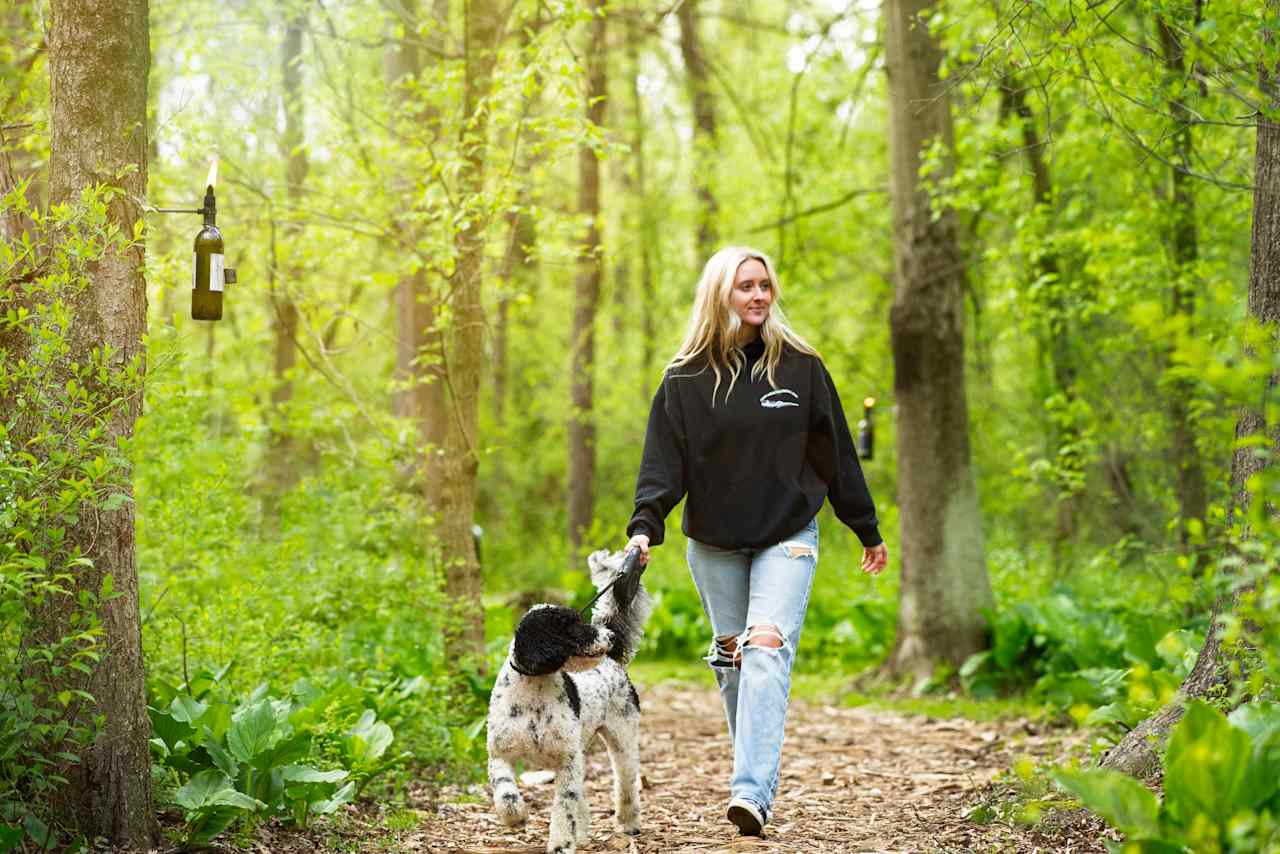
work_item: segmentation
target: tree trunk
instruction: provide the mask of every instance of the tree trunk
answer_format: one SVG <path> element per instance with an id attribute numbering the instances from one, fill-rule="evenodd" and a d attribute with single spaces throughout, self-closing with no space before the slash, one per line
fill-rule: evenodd
<path id="1" fill-rule="evenodd" d="M 698 27 L 698 0 L 684 0 L 679 6 L 680 44 L 692 105 L 694 122 L 693 135 L 693 183 L 699 203 L 697 237 L 698 263 L 700 267 L 716 250 L 718 241 L 718 204 L 715 192 L 715 176 L 718 151 L 715 107 L 710 88 L 709 73 Z"/>
<path id="2" fill-rule="evenodd" d="M 280 140 L 280 155 L 286 166 L 286 221 L 281 231 L 285 236 L 285 266 L 281 277 L 271 276 L 273 286 L 269 295 L 274 346 L 270 449 L 267 455 L 267 481 L 264 492 L 263 517 L 267 527 L 274 527 L 278 519 L 280 496 L 295 484 L 297 477 L 297 450 L 289 425 L 287 407 L 293 396 L 291 372 L 296 364 L 299 315 L 292 293 L 301 272 L 296 260 L 301 230 L 299 213 L 303 208 L 303 188 L 309 165 L 304 147 L 301 63 L 303 33 L 306 26 L 306 14 L 304 10 L 286 20 L 281 52 L 283 131 Z"/>
<path id="3" fill-rule="evenodd" d="M 984 612 L 993 602 L 986 571 L 981 515 L 971 463 L 965 381 L 964 312 L 964 272 L 952 210 L 935 211 L 919 176 L 921 153 L 936 137 L 953 150 L 948 88 L 937 80 L 941 51 L 928 30 L 929 0 L 890 0 L 886 7 L 886 61 L 890 115 L 891 179 L 894 224 L 895 290 L 891 316 L 891 341 L 894 356 L 898 454 L 898 494 L 901 530 L 901 578 L 897 641 L 887 666 L 892 673 L 927 679 L 937 661 L 957 664 L 987 646 L 989 630 Z"/>
<path id="4" fill-rule="evenodd" d="M 500 432 L 504 428 L 510 391 L 509 372 L 510 317 L 512 297 L 531 289 L 537 277 L 537 263 L 534 248 L 537 238 L 537 231 L 532 212 L 534 201 L 532 176 L 543 157 L 537 133 L 518 123 L 513 133 L 526 133 L 529 138 L 514 141 L 521 147 L 523 160 L 518 171 L 522 177 L 517 189 L 515 202 L 506 213 L 507 241 L 499 277 L 503 289 L 496 300 L 493 351 L 493 410 L 495 426 Z M 522 56 L 529 50 L 535 34 L 544 26 L 543 9 L 539 9 L 520 26 L 519 49 Z M 521 100 L 521 117 L 528 118 L 535 112 L 543 81 L 538 74 L 537 85 L 523 94 Z M 502 482 L 500 456 L 495 462 L 495 482 Z"/>
<path id="5" fill-rule="evenodd" d="M 640 263 L 640 292 L 642 305 L 649 307 L 658 305 L 652 266 L 652 257 L 658 237 L 647 198 L 647 168 L 645 146 L 646 121 L 643 100 L 639 87 L 640 67 L 638 46 L 642 33 L 641 28 L 633 22 L 627 43 L 627 52 L 630 69 L 630 91 L 633 110 L 633 130 L 631 144 L 631 154 L 634 160 L 634 190 L 632 198 L 638 208 L 639 225 L 637 247 Z M 656 350 L 655 310 L 641 311 L 641 400 L 652 399 L 656 379 L 651 373 Z"/>
<path id="6" fill-rule="evenodd" d="M 460 178 L 462 224 L 454 236 L 456 259 L 450 282 L 451 297 L 445 369 L 450 396 L 440 468 L 439 533 L 447 597 L 455 604 L 455 622 L 445 629 L 446 653 L 451 662 L 484 661 L 484 616 L 481 598 L 483 584 L 473 536 L 478 451 L 476 431 L 480 380 L 483 368 L 485 323 L 481 299 L 486 227 L 484 170 L 488 130 L 488 110 L 480 103 L 490 90 L 492 73 L 504 23 L 496 0 L 470 0 L 464 5 L 466 66 L 464 90 L 464 125 L 459 143 L 464 152 L 465 169 Z"/>
<path id="7" fill-rule="evenodd" d="M 396 377 L 400 387 L 393 397 L 393 411 L 401 417 L 412 418 L 417 423 L 424 454 L 417 464 L 419 478 L 428 510 L 437 512 L 442 481 L 439 461 L 446 430 L 447 406 L 445 394 L 443 339 L 440 327 L 439 298 L 424 266 L 403 273 L 396 287 L 397 348 Z M 418 8 L 415 0 L 407 0 L 395 6 L 404 37 L 393 39 L 386 52 L 384 68 L 386 80 L 392 94 L 393 110 L 398 113 L 409 112 L 414 124 L 425 124 L 432 138 L 439 134 L 439 117 L 433 110 L 416 108 L 413 91 L 405 86 L 406 80 L 417 80 L 423 69 L 422 53 L 417 47 Z M 440 35 L 448 19 L 448 0 L 434 0 L 432 7 L 433 24 L 428 49 L 437 55 L 444 51 Z M 416 246 L 421 236 L 411 217 L 394 225 L 403 246 Z M 400 196 L 409 198 L 414 181 L 398 169 L 395 181 L 402 186 Z M 393 126 L 405 117 L 397 114 L 392 119 Z"/>
<path id="8" fill-rule="evenodd" d="M 399 417 L 416 419 L 418 415 L 414 399 L 417 377 L 414 363 L 420 348 L 418 305 L 426 279 L 420 264 L 412 270 L 402 273 L 394 291 L 397 348 L 394 375 L 396 389 L 392 397 L 392 411 Z M 390 33 L 384 55 L 384 78 L 391 95 L 391 127 L 404 120 L 404 112 L 413 113 L 412 97 L 405 82 L 416 82 L 421 72 L 421 60 L 415 37 L 418 16 L 416 0 L 401 0 L 394 8 L 395 19 L 390 22 Z M 404 168 L 397 164 L 390 179 L 397 198 L 407 198 L 414 184 Z M 403 247 L 414 246 L 417 242 L 417 232 L 409 222 L 399 219 L 391 226 Z"/>
<path id="9" fill-rule="evenodd" d="M 1061 394 L 1069 406 L 1075 399 L 1076 366 L 1070 345 L 1073 335 L 1071 318 L 1062 290 L 1060 265 L 1055 251 L 1044 247 L 1037 257 L 1035 271 L 1037 279 L 1048 283 L 1044 289 L 1048 295 L 1041 309 L 1046 318 L 1037 342 L 1042 355 L 1050 360 L 1052 369 L 1052 394 Z M 1027 103 L 1025 89 L 1015 74 L 1007 73 L 1001 82 L 1002 114 L 1016 116 L 1019 123 L 1023 146 L 1032 175 L 1033 207 L 1050 211 L 1053 203 L 1051 178 L 1032 112 Z M 1069 559 L 1068 550 L 1076 535 L 1079 498 L 1078 490 L 1055 479 L 1053 489 L 1056 506 L 1053 551 L 1055 567 L 1061 569 Z M 1084 465 L 1078 457 L 1065 455 L 1062 449 L 1078 447 L 1079 426 L 1069 419 L 1064 423 L 1054 423 L 1048 430 L 1056 469 L 1065 464 Z"/>
<path id="10" fill-rule="evenodd" d="M 1280 122 L 1260 112 L 1258 118 L 1255 163 L 1251 264 L 1248 286 L 1248 318 L 1269 329 L 1274 340 L 1280 341 Z M 1229 683 L 1228 654 L 1223 650 L 1218 634 L 1220 613 L 1235 609 L 1235 598 L 1225 595 L 1215 604 L 1210 631 L 1194 665 L 1173 702 L 1134 729 L 1102 758 L 1101 766 L 1143 778 L 1158 776 L 1165 740 L 1182 715 L 1186 700 L 1226 691 Z M 1236 442 L 1231 464 L 1232 518 L 1245 513 L 1251 503 L 1247 482 L 1267 465 L 1267 459 L 1256 453 L 1256 436 L 1268 435 L 1273 455 L 1280 451 L 1280 424 L 1267 425 L 1265 412 L 1252 407 L 1242 407 L 1238 412 L 1235 432 Z M 1272 117 L 1280 107 L 1280 69 L 1263 69 L 1261 90 L 1267 93 Z M 1280 373 L 1268 376 L 1259 399 L 1266 400 L 1280 384 Z M 1270 0 L 1268 7 L 1273 14 L 1280 12 L 1280 0 Z"/>
<path id="11" fill-rule="evenodd" d="M 115 509 L 88 512 L 65 533 L 93 563 L 75 571 L 74 588 L 96 594 L 109 574 L 116 595 L 98 604 L 103 633 L 98 647 L 104 656 L 85 681 L 69 670 L 53 678 L 69 689 L 85 688 L 94 698 L 93 714 L 105 717 L 103 728 L 77 764 L 59 769 L 69 781 L 54 796 L 56 817 L 92 838 L 101 835 L 121 846 L 148 848 L 159 838 L 152 808 L 149 738 L 152 731 L 146 711 L 132 499 Z M 146 103 L 150 60 L 147 0 L 52 0 L 49 54 L 51 117 L 50 198 L 55 205 L 75 200 L 84 188 L 101 182 L 123 190 L 110 204 L 108 215 L 123 235 L 132 235 L 141 214 L 138 201 L 146 196 Z M 124 252 L 109 251 L 93 271 L 91 284 L 72 299 L 71 360 L 89 363 L 95 350 L 111 348 L 110 369 L 120 371 L 136 359 L 142 376 L 146 319 L 146 286 L 142 275 L 143 249 L 140 241 Z M 38 614 L 37 635 L 46 640 L 65 637 L 75 602 L 66 610 L 51 602 Z M 131 436 L 141 403 L 141 392 L 119 407 L 107 427 L 110 436 L 124 440 Z M 127 474 L 119 489 L 131 499 L 133 479 Z"/>
<path id="12" fill-rule="evenodd" d="M 595 467 L 595 431 L 593 406 L 594 330 L 604 263 L 600 234 L 599 165 L 597 154 L 586 142 L 579 145 L 578 211 L 588 223 L 586 236 L 580 250 L 575 281 L 574 312 L 570 346 L 571 405 L 568 422 L 568 450 L 569 454 L 567 500 L 568 532 L 573 561 L 577 559 L 584 533 L 590 528 L 594 507 Z M 602 128 L 605 118 L 606 74 L 605 38 L 606 26 L 603 0 L 591 0 L 588 7 L 593 16 L 586 56 L 587 90 L 587 118 L 592 125 Z"/>
<path id="13" fill-rule="evenodd" d="M 1193 153 L 1192 123 L 1195 117 L 1182 97 L 1174 97 L 1170 107 L 1178 126 L 1173 138 L 1174 152 L 1171 172 L 1172 194 L 1174 272 L 1171 291 L 1171 313 L 1188 318 L 1188 328 L 1194 313 L 1194 292 L 1187 278 L 1198 257 L 1198 238 L 1191 168 Z M 1170 452 L 1180 510 L 1182 543 L 1187 545 L 1189 537 L 1187 523 L 1192 519 L 1204 521 L 1207 511 L 1207 487 L 1188 405 L 1193 392 L 1191 384 L 1183 379 L 1170 382 L 1167 406 L 1172 438 Z M 1185 50 L 1177 34 L 1161 16 L 1157 20 L 1170 87 L 1186 83 Z"/>
<path id="14" fill-rule="evenodd" d="M 522 292 L 537 278 L 537 262 L 535 250 L 537 231 L 531 211 L 533 199 L 529 186 L 520 187 L 514 208 L 507 213 L 508 242 L 500 278 L 512 290 Z M 505 423 L 509 389 L 510 300 L 509 296 L 498 301 L 493 360 L 494 406 L 495 427 L 502 429 Z"/>

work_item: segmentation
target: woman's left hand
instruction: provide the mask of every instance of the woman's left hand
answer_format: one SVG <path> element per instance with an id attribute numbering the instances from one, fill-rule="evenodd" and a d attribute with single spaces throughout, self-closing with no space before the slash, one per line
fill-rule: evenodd
<path id="1" fill-rule="evenodd" d="M 865 572 L 876 576 L 886 567 L 888 559 L 888 550 L 886 544 L 882 543 L 873 547 L 865 548 L 860 568 Z"/>

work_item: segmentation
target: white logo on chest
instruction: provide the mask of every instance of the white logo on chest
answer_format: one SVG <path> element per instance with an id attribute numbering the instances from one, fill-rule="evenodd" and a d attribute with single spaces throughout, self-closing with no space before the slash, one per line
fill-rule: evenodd
<path id="1" fill-rule="evenodd" d="M 799 406 L 798 402 L 799 398 L 798 394 L 789 389 L 777 389 L 762 396 L 760 400 L 760 405 L 765 408 L 777 408 L 791 406 Z M 788 397 L 795 399 L 788 399 Z"/>

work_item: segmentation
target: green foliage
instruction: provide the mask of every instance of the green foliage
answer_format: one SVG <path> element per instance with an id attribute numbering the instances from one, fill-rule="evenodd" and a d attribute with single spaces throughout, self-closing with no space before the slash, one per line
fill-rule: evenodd
<path id="1" fill-rule="evenodd" d="M 1241 706 L 1229 718 L 1208 704 L 1198 701 L 1189 703 L 1182 718 L 1172 732 L 1164 760 L 1164 798 L 1160 801 L 1138 781 L 1117 772 L 1101 769 L 1083 771 L 1059 768 L 1053 779 L 1128 836 L 1125 844 L 1112 846 L 1112 850 L 1127 852 L 1158 851 L 1222 852 L 1226 854 L 1273 851 L 1280 843 L 1280 707 L 1255 702 Z"/>
<path id="2" fill-rule="evenodd" d="M 304 683 L 287 698 L 272 698 L 264 685 L 234 705 L 221 698 L 214 690 L 222 674 L 199 673 L 194 681 L 194 695 L 157 682 L 149 709 L 154 735 L 151 742 L 158 777 L 173 791 L 167 800 L 182 809 L 185 817 L 185 845 L 203 845 L 228 828 L 241 815 L 279 816 L 302 828 L 313 815 L 329 815 L 351 800 L 377 776 L 405 763 L 410 753 L 389 753 L 395 734 L 373 709 L 364 709 L 349 729 L 334 731 L 333 718 L 322 713 L 333 699 Z M 333 761 L 340 767 L 325 769 L 315 766 Z"/>
<path id="3" fill-rule="evenodd" d="M 85 589 L 80 580 L 92 564 L 84 555 L 88 543 L 73 530 L 82 519 L 117 510 L 128 501 L 127 458 L 107 430 L 136 400 L 140 376 L 137 363 L 124 363 L 106 348 L 95 348 L 85 360 L 74 359 L 73 340 L 88 333 L 74 309 L 78 297 L 89 285 L 92 266 L 107 253 L 124 251 L 129 241 L 108 222 L 106 212 L 117 191 L 103 187 L 88 188 L 76 201 L 41 212 L 28 205 L 25 183 L 0 200 L 0 217 L 27 217 L 31 225 L 17 240 L 0 243 L 0 651 L 0 842 L 15 843 L 24 834 L 38 845 L 60 845 L 60 836 L 48 823 L 48 800 L 84 747 L 93 741 L 101 722 L 86 680 L 101 658 L 98 605 L 116 595 L 110 574 L 97 589 Z"/>

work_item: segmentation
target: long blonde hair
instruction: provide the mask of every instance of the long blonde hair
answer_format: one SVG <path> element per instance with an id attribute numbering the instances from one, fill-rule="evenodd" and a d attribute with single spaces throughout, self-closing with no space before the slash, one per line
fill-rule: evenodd
<path id="1" fill-rule="evenodd" d="M 763 356 L 753 366 L 751 376 L 754 381 L 765 375 L 771 387 L 776 388 L 775 373 L 786 346 L 802 353 L 817 356 L 817 351 L 792 330 L 780 306 L 781 287 L 772 263 L 764 253 L 744 246 L 728 246 L 719 250 L 707 261 L 696 289 L 688 330 L 683 342 L 667 366 L 667 370 L 684 367 L 703 356 L 715 375 L 712 404 L 722 380 L 722 371 L 728 372 L 730 378 L 726 400 L 732 391 L 746 357 L 736 341 L 742 322 L 731 306 L 732 291 L 738 269 L 744 261 L 755 259 L 765 267 L 772 288 L 773 300 L 770 311 L 760 330 L 760 336 L 765 348 Z"/>

